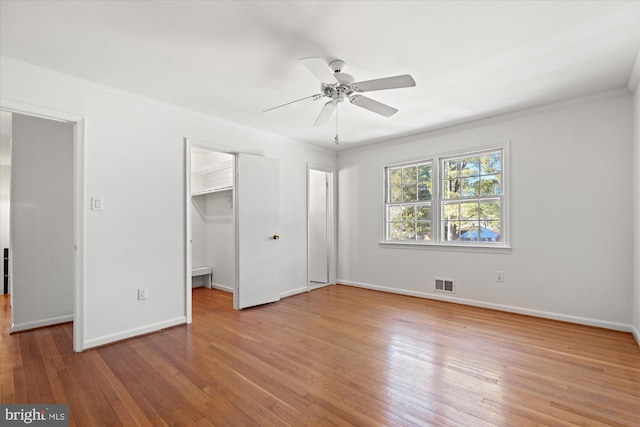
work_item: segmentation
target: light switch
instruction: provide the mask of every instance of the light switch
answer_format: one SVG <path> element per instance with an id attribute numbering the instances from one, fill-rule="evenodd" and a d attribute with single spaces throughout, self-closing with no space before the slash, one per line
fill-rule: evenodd
<path id="1" fill-rule="evenodd" d="M 103 200 L 102 198 L 92 197 L 91 202 L 91 210 L 96 211 L 102 211 L 103 209 Z"/>

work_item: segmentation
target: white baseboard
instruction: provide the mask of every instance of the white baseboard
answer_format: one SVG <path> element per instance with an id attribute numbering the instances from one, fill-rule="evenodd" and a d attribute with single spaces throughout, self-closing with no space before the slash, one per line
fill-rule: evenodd
<path id="1" fill-rule="evenodd" d="M 68 314 L 70 315 L 59 316 L 51 318 L 34 321 L 15 324 L 12 324 L 10 331 L 10 333 L 18 332 L 32 329 L 64 323 L 71 322 L 74 320 L 73 314 Z"/>
<path id="2" fill-rule="evenodd" d="M 332 285 L 332 283 L 320 284 L 315 284 L 312 282 L 309 289 L 310 290 L 320 289 L 320 288 Z"/>
<path id="3" fill-rule="evenodd" d="M 302 293 L 307 292 L 307 287 L 301 287 L 292 290 L 281 293 L 280 296 L 281 299 Z"/>
<path id="4" fill-rule="evenodd" d="M 336 283 L 357 287 L 386 292 L 429 299 L 438 300 L 467 305 L 532 316 L 597 327 L 628 332 L 633 332 L 632 325 L 602 320 L 556 313 L 500 304 L 454 297 L 446 295 L 428 293 L 387 287 L 343 280 L 338 280 Z M 637 340 L 640 335 L 636 335 Z"/>
<path id="5" fill-rule="evenodd" d="M 223 285 L 216 283 L 211 283 L 211 288 L 220 290 L 225 292 L 232 293 L 234 292 L 234 289 L 231 287 L 224 285 Z"/>
<path id="6" fill-rule="evenodd" d="M 87 340 L 83 343 L 82 350 L 85 350 L 94 347 L 100 346 L 122 340 L 149 333 L 158 331 L 170 327 L 186 323 L 186 316 L 182 316 L 176 318 L 132 329 Z"/>

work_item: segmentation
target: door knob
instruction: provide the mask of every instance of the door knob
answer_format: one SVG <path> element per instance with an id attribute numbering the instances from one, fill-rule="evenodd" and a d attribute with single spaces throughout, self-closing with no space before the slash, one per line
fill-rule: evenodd
<path id="1" fill-rule="evenodd" d="M 274 234 L 273 237 L 274 240 L 279 240 L 280 236 L 276 234 Z"/>

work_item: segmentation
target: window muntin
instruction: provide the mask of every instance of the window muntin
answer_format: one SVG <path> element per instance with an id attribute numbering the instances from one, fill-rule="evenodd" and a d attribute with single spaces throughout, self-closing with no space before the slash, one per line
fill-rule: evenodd
<path id="1" fill-rule="evenodd" d="M 504 246 L 505 211 L 504 188 L 504 147 L 443 157 L 385 167 L 385 178 L 386 184 L 384 217 L 385 221 L 384 240 L 388 242 L 406 242 L 455 245 L 490 246 Z"/>

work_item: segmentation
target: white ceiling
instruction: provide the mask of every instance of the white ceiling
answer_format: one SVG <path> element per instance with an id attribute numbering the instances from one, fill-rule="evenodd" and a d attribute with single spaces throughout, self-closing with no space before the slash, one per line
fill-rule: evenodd
<path id="1" fill-rule="evenodd" d="M 640 47 L 640 1 L 496 1 L 447 2 L 391 1 L 107 1 L 0 1 L 0 55 L 50 69 L 324 147 L 343 149 L 502 113 L 626 86 Z M 413 75 L 417 87 L 367 93 L 370 97 L 400 109 L 396 115 L 386 118 L 348 104 L 340 104 L 340 147 L 334 146 L 335 120 L 319 128 L 312 125 L 324 101 L 311 101 L 263 115 L 262 110 L 319 92 L 319 82 L 297 59 L 312 56 L 346 61 L 345 71 L 360 81 L 406 73 Z"/>

